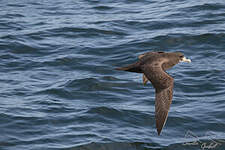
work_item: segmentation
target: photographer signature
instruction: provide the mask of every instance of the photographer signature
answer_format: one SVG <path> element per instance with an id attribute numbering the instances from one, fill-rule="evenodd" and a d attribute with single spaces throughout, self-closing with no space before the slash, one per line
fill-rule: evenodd
<path id="1" fill-rule="evenodd" d="M 225 140 L 218 140 L 220 139 L 215 140 L 216 138 L 216 136 L 215 138 L 216 134 L 210 131 L 208 133 L 207 131 L 204 137 L 206 139 L 210 141 L 208 142 L 204 142 L 201 140 L 200 139 L 200 138 L 191 131 L 190 130 L 186 132 L 185 137 L 185 138 L 189 139 L 187 138 L 194 138 L 194 141 L 190 142 L 186 142 L 182 144 L 185 145 L 196 145 L 201 146 L 199 147 L 203 150 L 210 149 L 215 149 L 215 148 L 220 146 L 221 145 L 223 144 L 221 143 L 225 143 Z"/>

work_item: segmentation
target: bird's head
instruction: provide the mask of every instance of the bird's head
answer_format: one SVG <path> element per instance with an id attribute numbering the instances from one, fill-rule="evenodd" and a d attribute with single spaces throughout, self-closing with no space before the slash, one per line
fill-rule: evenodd
<path id="1" fill-rule="evenodd" d="M 168 61 L 165 63 L 163 65 L 164 70 L 166 70 L 172 67 L 180 62 L 189 62 L 190 64 L 191 60 L 186 58 L 183 53 L 179 52 L 171 52 L 169 53 L 162 53 L 164 56 Z"/>
<path id="2" fill-rule="evenodd" d="M 191 61 L 191 59 L 187 59 L 184 55 L 183 53 L 179 52 L 175 52 L 174 55 L 175 58 L 176 56 L 176 60 L 179 62 L 186 62 L 190 63 Z"/>

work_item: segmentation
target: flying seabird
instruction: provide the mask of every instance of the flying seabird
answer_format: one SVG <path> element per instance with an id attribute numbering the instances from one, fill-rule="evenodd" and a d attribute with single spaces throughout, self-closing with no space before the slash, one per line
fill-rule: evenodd
<path id="1" fill-rule="evenodd" d="M 116 70 L 120 70 L 139 73 L 143 73 L 143 82 L 144 86 L 148 81 L 150 81 L 155 89 L 155 112 L 156 125 L 157 131 L 159 136 L 161 132 L 161 131 L 165 124 L 168 116 L 168 112 L 172 101 L 173 94 L 174 80 L 165 70 L 169 69 L 180 62 L 191 62 L 191 60 L 186 58 L 181 52 L 146 52 L 146 53 L 139 55 L 138 58 L 139 58 L 137 62 L 129 65 L 125 67 L 117 68 L 116 69 Z"/>

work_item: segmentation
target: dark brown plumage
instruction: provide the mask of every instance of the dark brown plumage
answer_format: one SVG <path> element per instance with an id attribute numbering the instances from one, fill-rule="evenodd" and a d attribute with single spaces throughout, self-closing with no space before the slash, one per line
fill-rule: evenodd
<path id="1" fill-rule="evenodd" d="M 173 52 L 169 53 L 165 52 L 148 52 L 143 54 L 138 57 L 139 59 L 136 63 L 128 65 L 127 67 L 115 68 L 118 70 L 128 71 L 130 72 L 143 73 L 143 84 L 145 85 L 148 81 L 149 80 L 152 84 L 155 89 L 155 112 L 156 126 L 158 134 L 159 136 L 161 132 L 161 131 L 165 124 L 167 119 L 170 106 L 170 105 L 172 101 L 173 93 L 174 79 L 166 72 L 165 71 L 180 62 L 191 62 L 191 60 L 190 59 L 186 59 L 182 53 L 180 52 Z"/>

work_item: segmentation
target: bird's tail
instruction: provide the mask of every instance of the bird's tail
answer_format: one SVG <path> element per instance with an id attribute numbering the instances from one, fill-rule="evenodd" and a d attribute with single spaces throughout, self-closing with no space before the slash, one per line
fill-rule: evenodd
<path id="1" fill-rule="evenodd" d="M 127 66 L 123 67 L 116 68 L 116 70 L 129 71 L 130 72 L 143 73 L 142 69 L 141 68 L 139 63 L 133 63 L 135 64 L 131 64 Z"/>

